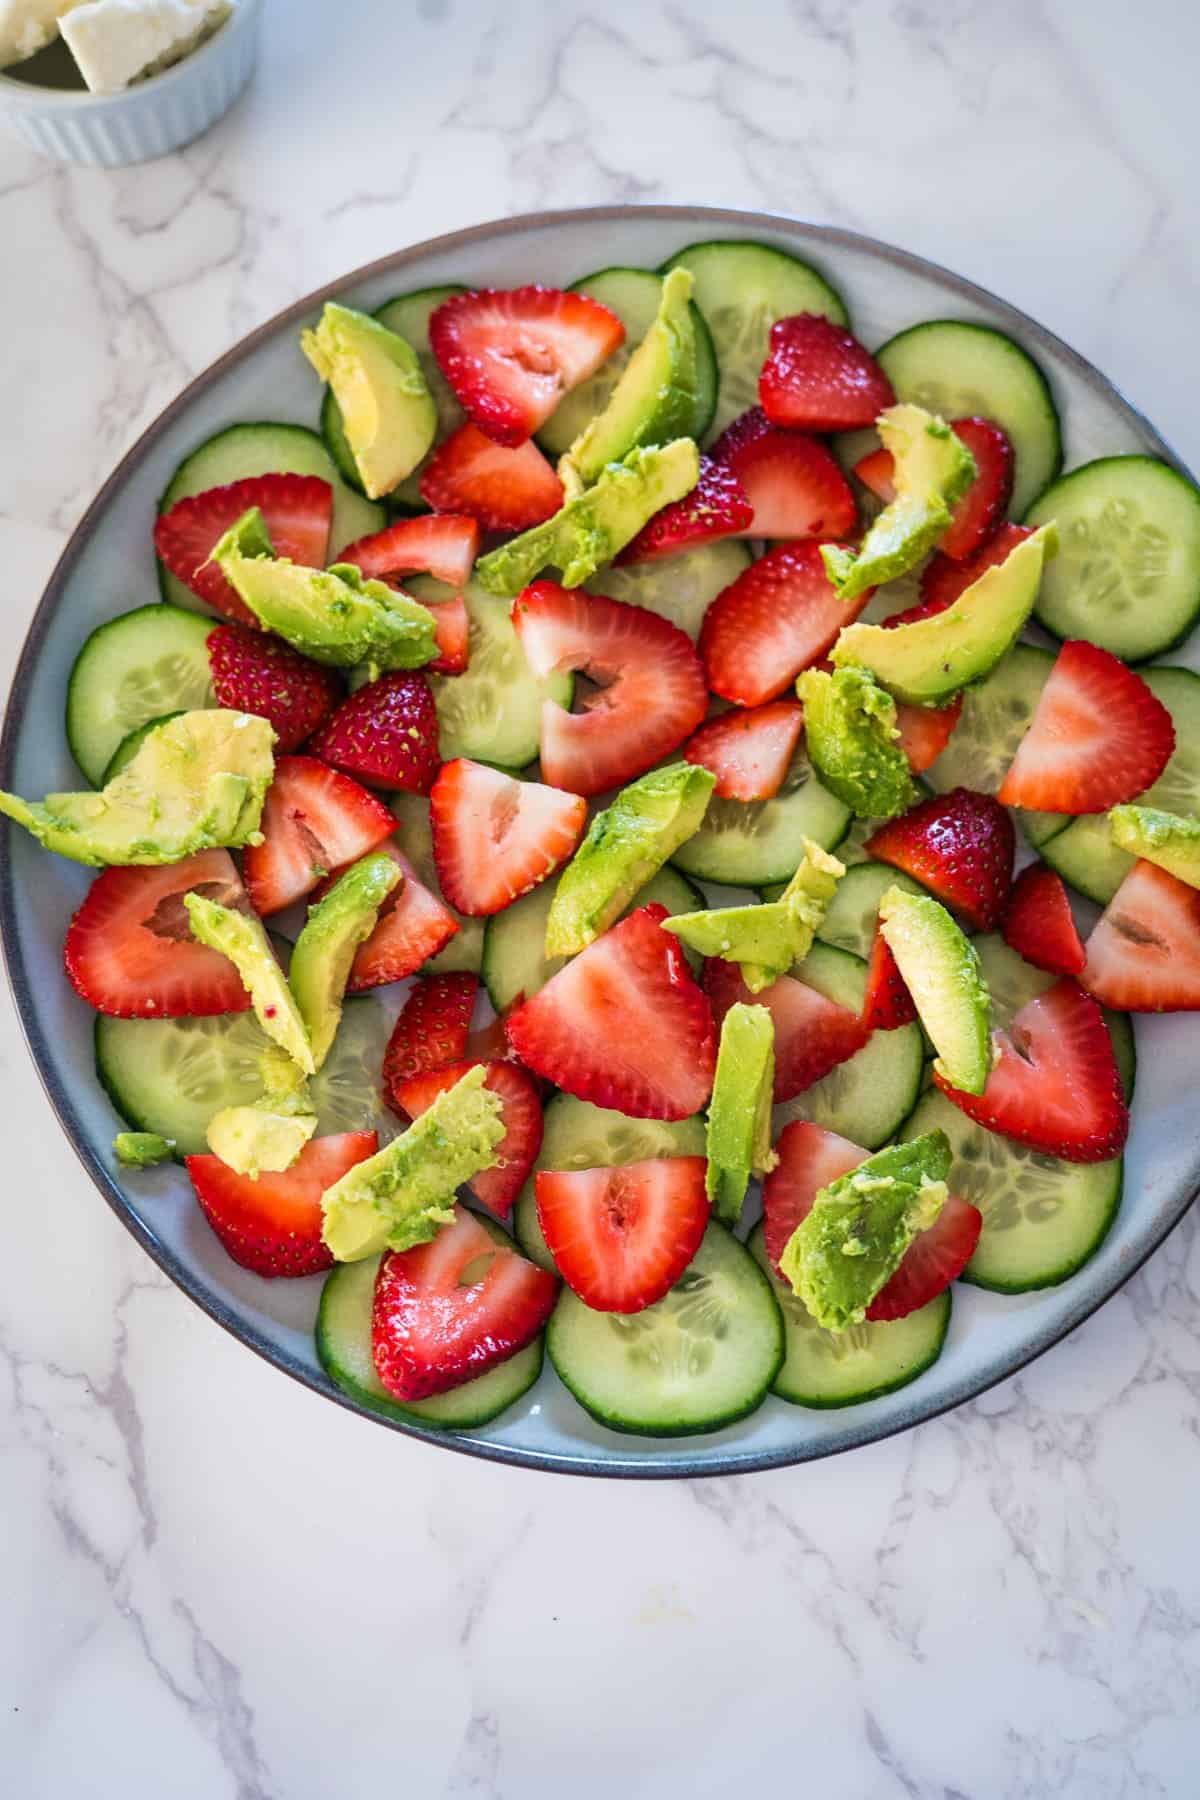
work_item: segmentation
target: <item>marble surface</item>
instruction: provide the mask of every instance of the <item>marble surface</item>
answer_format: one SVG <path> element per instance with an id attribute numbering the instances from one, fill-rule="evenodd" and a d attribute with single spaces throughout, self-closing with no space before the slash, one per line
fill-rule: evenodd
<path id="1" fill-rule="evenodd" d="M 357 1796 L 721 1796 L 756 1775 L 842 1800 L 1192 1796 L 1200 1745 L 1200 1575 L 1194 1525 L 1200 1478 L 1200 1256 L 1190 1220 L 1100 1315 L 1022 1377 L 911 1435 L 827 1464 L 740 1480 L 649 1486 L 570 1481 L 470 1462 L 386 1434 L 317 1400 L 247 1354 L 170 1287 L 101 1204 L 57 1131 L 4 994 L 0 999 L 0 1100 L 7 1246 L 0 1281 L 0 1787 L 24 1800 L 357 1800 Z M 323 0 L 274 0 L 257 84 L 213 135 L 166 162 L 115 174 L 50 167 L 6 140 L 0 146 L 0 232 L 10 252 L 0 286 L 1 685 L 63 538 L 114 461 L 189 377 L 275 308 L 358 263 L 442 229 L 520 210 L 616 200 L 754 204 L 866 230 L 947 263 L 1024 307 L 1101 364 L 1196 466 L 1200 461 L 1192 365 L 1199 289 L 1194 101 L 1200 17 L 1180 0 L 1041 0 L 750 0 L 745 6 L 524 0 L 341 0 L 334 39 Z"/>

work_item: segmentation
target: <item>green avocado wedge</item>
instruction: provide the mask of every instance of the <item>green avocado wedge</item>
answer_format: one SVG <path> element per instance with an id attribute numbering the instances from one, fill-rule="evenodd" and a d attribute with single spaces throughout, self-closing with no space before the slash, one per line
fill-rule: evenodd
<path id="1" fill-rule="evenodd" d="M 738 1002 L 731 1007 L 723 1020 L 713 1089 L 708 1112 L 706 1140 L 708 1195 L 717 1216 L 731 1227 L 738 1223 L 751 1175 L 767 1173 L 776 1160 L 771 1147 L 772 1098 L 774 1075 L 774 1022 L 768 1009 Z"/>
<path id="2" fill-rule="evenodd" d="M 805 839 L 802 861 L 777 901 L 679 914 L 662 922 L 664 928 L 701 955 L 737 963 L 749 991 L 760 992 L 807 955 L 845 866 L 809 839 Z"/>
<path id="3" fill-rule="evenodd" d="M 115 1136 L 113 1142 L 113 1152 L 121 1166 L 129 1168 L 148 1168 L 173 1159 L 174 1147 L 166 1138 L 156 1132 L 134 1131 L 122 1131 Z"/>
<path id="4" fill-rule="evenodd" d="M 281 1048 L 305 1075 L 315 1074 L 316 1066 L 305 1023 L 261 921 L 257 917 L 229 908 L 194 891 L 183 896 L 193 937 L 233 961 L 264 1033 Z"/>
<path id="5" fill-rule="evenodd" d="M 257 1103 L 221 1108 L 208 1124 L 207 1139 L 209 1149 L 236 1172 L 256 1178 L 260 1173 L 283 1173 L 294 1164 L 316 1131 L 318 1121 L 314 1112 L 288 1109 L 276 1110 L 272 1097 L 266 1097 Z"/>
<path id="6" fill-rule="evenodd" d="M 391 491 L 415 469 L 433 444 L 438 422 L 437 409 L 413 347 L 402 337 L 368 315 L 331 302 L 326 304 L 316 329 L 301 332 L 301 348 L 321 379 L 329 384 L 340 409 L 342 429 L 367 497 L 377 499 Z"/>
<path id="7" fill-rule="evenodd" d="M 347 870 L 309 913 L 292 954 L 288 981 L 306 1028 L 316 1070 L 321 1067 L 333 1043 L 340 1022 L 345 991 L 356 952 L 374 930 L 382 905 L 404 878 L 400 867 L 390 856 L 380 853 L 365 856 Z"/>
<path id="8" fill-rule="evenodd" d="M 887 818 L 907 810 L 917 800 L 918 792 L 896 728 L 896 703 L 864 668 L 848 666 L 831 673 L 813 668 L 802 672 L 795 686 L 804 707 L 804 728 L 808 755 L 824 786 L 861 818 Z"/>
<path id="9" fill-rule="evenodd" d="M 976 1096 L 983 1093 L 992 1064 L 990 998 L 977 953 L 944 906 L 928 895 L 914 895 L 894 885 L 882 895 L 879 905 L 880 928 L 896 962 L 919 1017 L 937 1052 L 934 1069 L 956 1088 Z"/>
<path id="10" fill-rule="evenodd" d="M 1112 808 L 1108 815 L 1113 841 L 1120 850 L 1151 862 L 1188 885 L 1200 889 L 1200 818 L 1180 816 L 1158 808 L 1127 804 Z"/>

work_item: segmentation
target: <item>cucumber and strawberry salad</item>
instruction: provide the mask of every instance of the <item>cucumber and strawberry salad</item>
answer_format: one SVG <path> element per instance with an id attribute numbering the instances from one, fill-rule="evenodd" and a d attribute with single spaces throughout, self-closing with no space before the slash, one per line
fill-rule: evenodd
<path id="1" fill-rule="evenodd" d="M 1200 492 L 1154 458 L 1116 454 L 1067 471 L 1051 388 L 1020 344 L 975 322 L 921 321 L 870 351 L 825 276 L 771 245 L 713 241 L 678 251 L 659 271 L 607 268 L 564 289 L 444 287 L 396 297 L 373 316 L 331 304 L 304 337 L 318 426 L 236 422 L 191 453 L 169 483 L 151 533 L 162 597 L 102 624 L 81 647 L 65 695 L 67 739 L 88 791 L 0 805 L 51 850 L 99 868 L 63 946 L 67 980 L 95 1013 L 96 1072 L 122 1122 L 113 1154 L 124 1167 L 182 1160 L 204 1217 L 230 1258 L 263 1279 L 322 1277 L 315 1343 L 331 1379 L 369 1411 L 454 1431 L 483 1427 L 518 1402 L 549 1364 L 591 1417 L 622 1433 L 671 1435 L 718 1430 L 775 1398 L 811 1409 L 859 1405 L 916 1380 L 943 1351 L 957 1280 L 1016 1295 L 1064 1281 L 1097 1250 L 1118 1209 L 1134 1073 L 1133 1013 L 1200 1009 L 1200 677 L 1166 660 L 1200 614 Z"/>

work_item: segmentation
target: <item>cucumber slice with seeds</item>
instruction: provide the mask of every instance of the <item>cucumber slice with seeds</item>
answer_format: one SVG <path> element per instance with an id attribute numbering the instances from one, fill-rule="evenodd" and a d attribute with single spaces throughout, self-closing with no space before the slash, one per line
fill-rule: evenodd
<path id="1" fill-rule="evenodd" d="M 125 739 L 140 727 L 174 713 L 215 706 L 206 641 L 216 621 L 172 605 L 151 603 L 103 623 L 90 634 L 75 660 L 68 682 L 65 728 L 72 755 L 90 784 L 102 786 L 108 766 Z"/>
<path id="2" fill-rule="evenodd" d="M 917 881 L 900 870 L 872 861 L 866 861 L 848 868 L 838 885 L 817 934 L 819 941 L 865 960 L 870 956 L 876 933 L 879 900 L 890 887 L 896 886 L 906 893 L 920 895 L 927 892 Z"/>
<path id="3" fill-rule="evenodd" d="M 996 934 L 982 934 L 972 939 L 991 998 L 993 1029 L 1006 1029 L 1021 1007 L 1054 984 L 1058 978 L 1051 973 L 1034 968 Z M 1109 1031 L 1126 1101 L 1132 1098 L 1136 1073 L 1136 1051 L 1133 1027 L 1129 1015 L 1105 1009 L 1104 1015 Z"/>
<path id="4" fill-rule="evenodd" d="M 672 857 L 673 865 L 692 878 L 736 886 L 757 887 L 790 879 L 803 857 L 805 837 L 830 850 L 841 840 L 851 815 L 849 809 L 822 786 L 803 751 L 797 752 L 779 795 L 768 801 L 746 803 L 731 799 L 712 799 L 699 829 Z"/>
<path id="5" fill-rule="evenodd" d="M 949 1326 L 952 1305 L 950 1288 L 922 1308 L 896 1321 L 868 1322 L 834 1333 L 818 1325 L 804 1305 L 769 1265 L 761 1225 L 752 1234 L 747 1247 L 766 1274 L 783 1315 L 785 1334 L 785 1358 L 771 1391 L 787 1402 L 811 1408 L 828 1409 L 864 1403 L 910 1384 L 939 1358 Z"/>
<path id="6" fill-rule="evenodd" d="M 547 1328 L 546 1346 L 551 1361 L 565 1386 L 594 1418 L 617 1430 L 640 1435 L 677 1436 L 714 1431 L 748 1415 L 762 1403 L 781 1365 L 784 1351 L 783 1323 L 768 1280 L 743 1246 L 720 1224 L 711 1223 L 689 1268 L 666 1297 L 636 1314 L 603 1313 L 588 1308 L 571 1290 L 564 1288 Z"/>
<path id="7" fill-rule="evenodd" d="M 1035 707 L 1055 661 L 1053 653 L 1034 645 L 1018 642 L 981 682 L 965 691 L 962 713 L 945 749 L 926 773 L 926 781 L 940 794 L 960 785 L 992 796 L 996 793 L 1029 726 Z"/>
<path id="8" fill-rule="evenodd" d="M 433 851 L 429 801 L 426 797 L 404 792 L 395 792 L 389 798 L 389 803 L 400 824 L 399 845 L 413 864 L 419 878 L 445 905 L 449 906 L 441 892 Z M 463 915 L 449 907 L 459 924 L 459 930 L 439 953 L 422 965 L 421 974 L 459 972 L 480 973 L 484 941 L 485 919 Z"/>
<path id="9" fill-rule="evenodd" d="M 705 613 L 717 596 L 750 566 L 752 558 L 742 541 L 726 539 L 675 555 L 628 566 L 609 566 L 585 583 L 586 590 L 650 610 L 682 629 L 694 641 L 698 637 Z"/>

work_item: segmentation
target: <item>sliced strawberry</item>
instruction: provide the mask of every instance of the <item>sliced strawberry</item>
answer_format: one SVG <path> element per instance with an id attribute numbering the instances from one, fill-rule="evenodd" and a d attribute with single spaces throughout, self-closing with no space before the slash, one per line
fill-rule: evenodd
<path id="1" fill-rule="evenodd" d="M 706 1161 L 703 1155 L 649 1160 L 618 1167 L 538 1172 L 536 1179 L 537 1212 L 543 1234 L 563 1280 L 595 1311 L 633 1314 L 658 1301 L 674 1286 L 696 1254 L 711 1214 L 705 1185 Z"/>
<path id="2" fill-rule="evenodd" d="M 212 848 L 168 866 L 111 867 L 97 875 L 69 927 L 64 946 L 65 971 L 76 992 L 98 1012 L 118 1017 L 190 1017 L 244 1011 L 250 1000 L 232 961 L 193 939 L 183 896 L 192 890 L 235 909 L 248 910 L 246 894 L 228 851 Z"/>
<path id="3" fill-rule="evenodd" d="M 427 600 L 420 601 L 433 616 L 438 656 L 426 666 L 426 673 L 452 676 L 464 673 L 469 665 L 469 632 L 470 620 L 464 597 L 461 593 L 448 600 L 432 603 Z"/>
<path id="4" fill-rule="evenodd" d="M 1200 892 L 1149 861 L 1137 860 L 1088 938 L 1082 983 L 1105 1007 L 1137 1012 L 1159 1012 L 1200 1009 Z"/>
<path id="5" fill-rule="evenodd" d="M 989 419 L 974 416 L 951 421 L 952 429 L 974 458 L 977 473 L 969 488 L 953 509 L 950 525 L 940 540 L 939 549 L 942 554 L 960 562 L 975 555 L 1003 521 L 1012 494 L 1015 460 L 1011 441 L 1001 427 Z"/>
<path id="6" fill-rule="evenodd" d="M 759 396 L 762 410 L 773 425 L 810 432 L 834 432 L 872 426 L 879 413 L 894 403 L 895 393 L 887 376 L 862 344 L 848 331 L 822 315 L 805 313 L 777 320 L 771 327 L 769 349 L 759 380 Z"/>
<path id="7" fill-rule="evenodd" d="M 1087 958 L 1074 922 L 1064 882 L 1052 869 L 1039 862 L 1026 867 L 1014 884 L 1002 919 L 1002 932 L 1005 942 L 1031 965 L 1057 974 L 1078 975 L 1083 971 Z"/>
<path id="8" fill-rule="evenodd" d="M 204 1215 L 230 1256 L 242 1266 L 264 1277 L 303 1277 L 328 1269 L 334 1260 L 322 1240 L 322 1194 L 353 1167 L 375 1153 L 379 1143 L 374 1130 L 313 1138 L 290 1169 L 281 1173 L 264 1172 L 255 1177 L 240 1175 L 214 1154 L 195 1154 L 185 1158 L 188 1172 Z"/>
<path id="9" fill-rule="evenodd" d="M 867 1321 L 882 1322 L 898 1319 L 924 1307 L 961 1275 L 976 1249 L 982 1229 L 982 1214 L 973 1204 L 953 1194 L 947 1197 L 933 1225 L 915 1236 L 894 1273 L 867 1308 Z"/>
<path id="10" fill-rule="evenodd" d="M 742 706 L 756 706 L 775 698 L 791 687 L 799 673 L 826 655 L 844 626 L 852 622 L 869 601 L 873 589 L 848 604 L 841 601 L 830 582 L 817 543 L 776 545 L 718 594 L 705 613 L 698 644 L 709 684 L 717 694 Z"/>
<path id="11" fill-rule="evenodd" d="M 1032 534 L 1033 529 L 1009 523 L 1003 523 L 969 558 L 959 561 L 939 553 L 931 557 L 921 575 L 922 602 L 887 621 L 889 625 L 913 622 L 944 610 L 989 569 L 1004 562 L 1013 549 Z"/>
<path id="12" fill-rule="evenodd" d="M 690 493 L 656 513 L 616 559 L 619 564 L 644 562 L 674 555 L 706 543 L 743 533 L 753 521 L 754 510 L 734 471 L 704 455 L 700 456 L 700 479 Z"/>
<path id="13" fill-rule="evenodd" d="M 384 803 L 350 778 L 311 756 L 288 756 L 277 758 L 261 821 L 263 842 L 243 852 L 243 874 L 253 907 L 263 917 L 279 911 L 310 893 L 327 874 L 359 859 L 393 833 L 397 821 Z"/>
<path id="14" fill-rule="evenodd" d="M 325 720 L 344 695 L 343 683 L 335 670 L 310 661 L 285 642 L 262 631 L 228 623 L 214 629 L 206 641 L 215 695 L 220 706 L 268 718 L 277 735 L 277 751 L 282 754 L 297 749 Z"/>
<path id="15" fill-rule="evenodd" d="M 890 504 L 895 497 L 894 472 L 894 460 L 891 452 L 881 446 L 860 459 L 854 466 L 853 473 L 884 505 Z"/>
<path id="16" fill-rule="evenodd" d="M 803 711 L 798 702 L 780 699 L 752 709 L 735 708 L 705 722 L 685 747 L 684 760 L 707 768 L 716 777 L 715 796 L 746 801 L 766 800 L 778 794 L 790 766 L 803 724 Z"/>
<path id="17" fill-rule="evenodd" d="M 466 512 L 488 531 L 522 531 L 550 517 L 564 505 L 564 491 L 557 472 L 532 440 L 513 449 L 497 443 L 473 424 L 466 423 L 440 446 L 427 463 L 419 481 L 422 498 L 438 511 Z"/>
<path id="18" fill-rule="evenodd" d="M 576 1097 L 638 1117 L 679 1119 L 692 1116 L 706 1104 L 712 1087 L 716 1047 L 711 1006 L 695 981 L 676 939 L 660 927 L 666 909 L 651 904 L 635 910 L 566 965 L 540 991 L 509 1014 L 506 1026 L 509 1042 L 524 1065 Z"/>
<path id="19" fill-rule="evenodd" d="M 376 852 L 388 855 L 400 868 L 405 879 L 388 895 L 379 911 L 374 930 L 356 952 L 347 986 L 350 993 L 359 993 L 406 978 L 437 954 L 461 928 L 450 909 L 423 883 L 394 837 L 375 846 Z M 311 896 L 313 905 L 323 898 L 346 870 L 340 868 L 321 881 Z"/>
<path id="20" fill-rule="evenodd" d="M 479 545 L 479 524 L 472 516 L 443 513 L 398 519 L 382 531 L 355 541 L 337 553 L 337 562 L 357 565 L 365 577 L 385 580 L 423 572 L 452 587 L 461 588 L 469 581 Z"/>
<path id="21" fill-rule="evenodd" d="M 775 1038 L 775 1102 L 790 1100 L 857 1052 L 868 1038 L 859 1017 L 792 976 L 783 976 L 755 995 L 745 986 L 738 966 L 714 957 L 705 962 L 703 984 L 712 1002 L 716 1024 L 719 1029 L 729 1008 L 736 1002 L 767 1007 L 773 1017 Z"/>
<path id="22" fill-rule="evenodd" d="M 592 375 L 624 343 L 625 329 L 618 317 L 602 304 L 582 294 L 533 285 L 510 290 L 479 290 L 451 297 L 434 310 L 429 322 L 429 343 L 442 371 L 470 419 L 497 444 L 520 446 L 546 421 L 564 395 Z"/>
<path id="23" fill-rule="evenodd" d="M 310 750 L 333 766 L 373 786 L 424 794 L 429 792 L 440 764 L 437 710 L 427 678 L 420 672 L 398 671 L 385 674 L 347 697 L 311 741 Z"/>
<path id="24" fill-rule="evenodd" d="M 500 911 L 551 875 L 576 851 L 587 822 L 587 800 L 538 782 L 519 780 L 499 770 L 461 757 L 443 765 L 430 794 L 430 818 L 439 885 L 452 906 L 468 916 L 486 916 Z"/>
<path id="25" fill-rule="evenodd" d="M 733 536 L 778 539 L 838 539 L 854 531 L 857 515 L 853 494 L 843 473 L 828 448 L 811 437 L 774 427 L 757 407 L 732 422 L 712 447 L 712 458 L 735 474 L 753 509 L 752 519 Z"/>
<path id="26" fill-rule="evenodd" d="M 411 1250 L 385 1254 L 376 1279 L 372 1325 L 372 1347 L 376 1371 L 388 1392 L 401 1401 L 419 1400 L 454 1388 L 512 1357 L 538 1336 L 554 1307 L 558 1289 L 556 1277 L 523 1258 L 511 1245 L 494 1241 L 479 1220 L 457 1205 L 453 1224 L 442 1227 L 434 1239 Z"/>
<path id="27" fill-rule="evenodd" d="M 539 580 L 513 602 L 512 620 L 531 670 L 540 679 L 559 669 L 581 672 L 599 686 L 583 700 L 583 711 L 570 714 L 548 699 L 543 704 L 540 747 L 541 771 L 547 783 L 588 797 L 631 781 L 677 749 L 703 720 L 708 702 L 704 671 L 689 637 L 668 621 L 642 607 Z"/>
<path id="28" fill-rule="evenodd" d="M 981 1097 L 954 1089 L 934 1068 L 934 1078 L 940 1090 L 969 1117 L 986 1127 L 1042 1152 L 1074 1162 L 1106 1161 L 1120 1152 L 1128 1132 L 1128 1113 L 1108 1031 L 1098 1002 L 1067 976 L 1020 1008 L 1007 1031 L 996 1032 L 993 1039 L 998 1055 Z"/>
<path id="29" fill-rule="evenodd" d="M 391 1105 L 397 1088 L 409 1080 L 462 1061 L 466 1055 L 472 1018 L 479 987 L 478 976 L 468 972 L 454 972 L 421 977 L 416 981 L 396 1021 L 385 1054 L 383 1068 L 384 1089 Z"/>
<path id="30" fill-rule="evenodd" d="M 864 1031 L 897 1029 L 913 1021 L 917 1017 L 915 1007 L 889 945 L 877 927 L 870 955 L 862 1010 L 860 1016 Z"/>
<path id="31" fill-rule="evenodd" d="M 961 716 L 964 699 L 960 693 L 948 706 L 941 708 L 927 708 L 896 702 L 896 727 L 901 745 L 914 774 L 921 774 L 931 766 L 945 749 Z"/>
<path id="32" fill-rule="evenodd" d="M 258 628 L 259 621 L 231 587 L 218 566 L 208 560 L 219 539 L 250 507 L 260 508 L 276 555 L 310 567 L 325 567 L 332 515 L 332 487 L 319 477 L 288 474 L 269 474 L 242 480 L 182 499 L 156 520 L 154 536 L 156 552 L 169 571 L 216 610 L 241 623 Z"/>
<path id="33" fill-rule="evenodd" d="M 505 1134 L 497 1147 L 498 1164 L 474 1176 L 468 1184 L 478 1200 L 499 1218 L 506 1219 L 533 1166 L 542 1144 L 543 1118 L 539 1090 L 533 1078 L 515 1063 L 503 1059 L 486 1062 L 485 1086 L 500 1097 Z M 440 1095 L 454 1085 L 474 1064 L 462 1061 L 400 1082 L 391 1088 L 391 1100 L 412 1119 L 420 1116 Z"/>
<path id="34" fill-rule="evenodd" d="M 919 803 L 902 816 L 887 821 L 866 841 L 867 855 L 905 871 L 980 930 L 995 929 L 1011 888 L 1015 845 L 1014 825 L 1004 807 L 992 798 L 961 787 Z"/>
<path id="35" fill-rule="evenodd" d="M 1139 796 L 1160 777 L 1175 747 L 1175 732 L 1170 714 L 1139 675 L 1106 650 L 1082 640 L 1065 641 L 1040 695 L 1031 722 L 996 796 L 1003 803 L 1029 809 L 1076 814 L 1101 812 Z"/>

